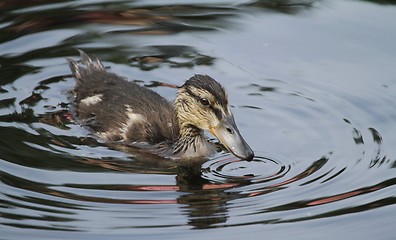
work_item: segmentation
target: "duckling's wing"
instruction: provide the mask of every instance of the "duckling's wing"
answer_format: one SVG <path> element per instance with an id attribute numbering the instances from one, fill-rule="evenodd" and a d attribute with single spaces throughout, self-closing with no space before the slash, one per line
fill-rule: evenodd
<path id="1" fill-rule="evenodd" d="M 128 81 L 124 78 L 106 70 L 100 60 L 90 57 L 82 52 L 81 55 L 81 63 L 71 60 L 68 61 L 73 74 L 77 81 L 77 86 L 73 89 L 74 97 L 74 104 L 78 118 L 82 124 L 91 128 L 95 134 L 106 141 L 124 141 L 130 143 L 144 143 L 153 144 L 174 142 L 178 135 L 178 127 L 173 104 L 172 104 L 155 92 L 149 89 Z"/>

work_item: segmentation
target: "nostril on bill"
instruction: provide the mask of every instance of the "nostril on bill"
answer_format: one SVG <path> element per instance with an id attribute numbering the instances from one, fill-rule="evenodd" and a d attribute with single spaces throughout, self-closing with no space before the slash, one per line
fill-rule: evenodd
<path id="1" fill-rule="evenodd" d="M 230 134 L 234 134 L 234 133 L 233 129 L 232 129 L 228 127 L 226 127 L 226 129 Z"/>

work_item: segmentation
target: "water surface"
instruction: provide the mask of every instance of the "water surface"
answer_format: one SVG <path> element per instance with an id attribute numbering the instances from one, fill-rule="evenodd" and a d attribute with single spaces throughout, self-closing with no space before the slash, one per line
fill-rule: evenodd
<path id="1" fill-rule="evenodd" d="M 128 239 L 142 237 L 149 239 L 167 238 L 178 239 L 264 239 L 393 239 L 396 196 L 396 67 L 396 27 L 396 8 L 394 1 L 237 1 L 79 1 L 3 1 L 0 5 L 0 239 Z M 168 161 L 100 143 L 70 117 L 68 91 L 75 85 L 65 58 L 78 59 L 77 48 L 98 56 L 111 70 L 158 92 L 169 100 L 174 99 L 176 91 L 159 83 L 179 85 L 196 73 L 208 74 L 226 86 L 239 129 L 257 155 L 252 162 L 241 161 L 225 151 L 208 160 L 185 162 Z"/>

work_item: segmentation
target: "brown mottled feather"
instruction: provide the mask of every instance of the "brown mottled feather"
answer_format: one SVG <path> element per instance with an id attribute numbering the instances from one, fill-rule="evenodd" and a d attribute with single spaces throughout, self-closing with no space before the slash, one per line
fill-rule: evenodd
<path id="1" fill-rule="evenodd" d="M 127 139 L 123 140 L 130 142 L 145 142 L 149 144 L 155 144 L 163 142 L 174 142 L 177 138 L 179 133 L 174 106 L 160 95 L 150 89 L 140 86 L 106 70 L 98 59 L 92 59 L 81 51 L 81 64 L 69 59 L 69 64 L 74 76 L 78 79 L 77 84 L 73 91 L 75 95 L 74 101 L 76 106 L 77 116 L 83 123 L 97 133 L 109 132 L 120 127 L 127 119 L 125 106 L 128 104 L 135 114 L 139 114 L 145 117 L 147 121 L 143 123 L 133 126 L 126 134 Z M 93 107 L 81 104 L 81 100 L 98 94 L 102 94 L 102 100 Z M 123 139 L 120 135 L 115 133 L 109 140 L 115 141 Z"/>

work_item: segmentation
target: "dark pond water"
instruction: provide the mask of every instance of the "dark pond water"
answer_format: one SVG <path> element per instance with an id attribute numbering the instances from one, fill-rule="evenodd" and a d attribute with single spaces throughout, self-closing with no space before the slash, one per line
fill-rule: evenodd
<path id="1" fill-rule="evenodd" d="M 309 1 L 192 1 L 58 1 L 1 1 L 0 9 L 0 239 L 172 239 L 394 239 L 396 204 L 396 1 L 313 0 Z M 183 163 L 155 159 L 130 153 L 99 143 L 83 128 L 68 118 L 69 103 L 67 91 L 75 85 L 65 59 L 77 59 L 77 48 L 101 58 L 113 71 L 146 85 L 171 100 L 175 95 L 175 89 L 163 86 L 158 82 L 179 85 L 195 73 L 209 74 L 227 87 L 239 130 L 257 154 L 253 162 L 242 161 L 225 152 L 207 161 Z"/>

